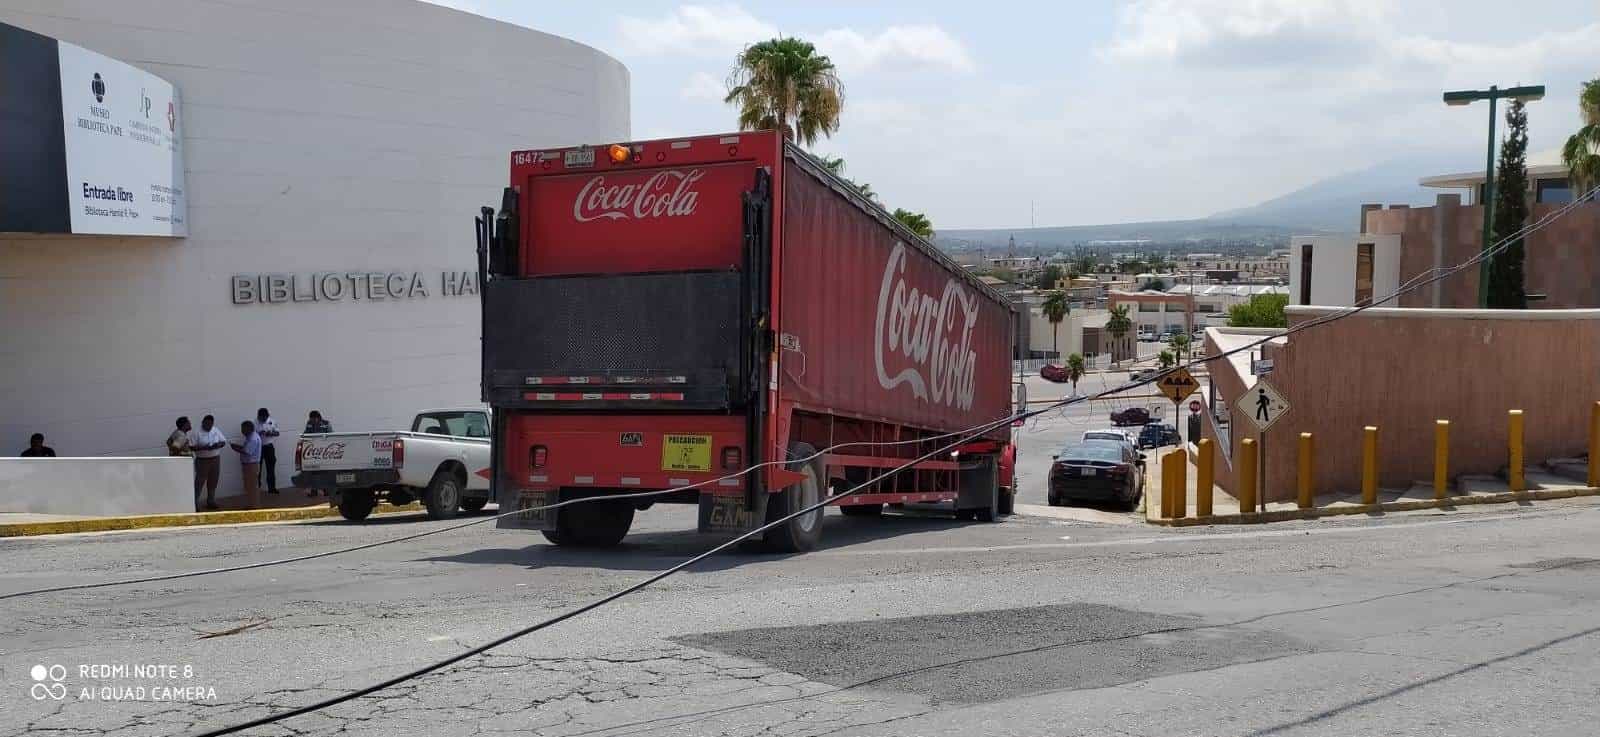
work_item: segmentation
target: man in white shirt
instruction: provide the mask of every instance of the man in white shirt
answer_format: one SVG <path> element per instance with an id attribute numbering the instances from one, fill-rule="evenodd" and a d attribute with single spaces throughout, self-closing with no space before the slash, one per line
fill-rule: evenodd
<path id="1" fill-rule="evenodd" d="M 274 442 L 280 434 L 276 422 L 270 415 L 268 409 L 263 407 L 258 409 L 255 425 L 256 432 L 260 437 L 262 448 L 260 461 L 268 494 L 279 494 L 276 484 L 276 455 Z"/>
<path id="2" fill-rule="evenodd" d="M 255 508 L 259 506 L 258 492 L 259 486 L 258 480 L 262 455 L 263 444 L 261 436 L 257 433 L 254 424 L 247 420 L 241 423 L 241 442 L 231 444 L 232 449 L 240 455 L 241 473 L 248 508 Z"/>
<path id="3" fill-rule="evenodd" d="M 216 510 L 215 493 L 220 475 L 220 451 L 228 446 L 228 442 L 222 432 L 215 428 L 213 415 L 205 415 L 199 429 L 191 431 L 188 446 L 195 459 L 194 487 L 196 511 L 201 511 L 200 496 L 203 488 L 206 493 L 205 509 Z"/>

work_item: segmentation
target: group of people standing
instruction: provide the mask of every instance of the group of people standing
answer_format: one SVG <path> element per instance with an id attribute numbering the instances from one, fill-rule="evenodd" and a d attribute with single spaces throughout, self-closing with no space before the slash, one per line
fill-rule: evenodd
<path id="1" fill-rule="evenodd" d="M 240 426 L 240 440 L 232 443 L 215 425 L 215 418 L 211 415 L 203 416 L 199 430 L 193 428 L 187 415 L 176 420 L 176 428 L 167 438 L 166 444 L 170 456 L 191 456 L 194 460 L 194 490 L 196 511 L 218 509 L 214 494 L 220 478 L 221 458 L 223 448 L 231 448 L 239 458 L 247 505 L 252 508 L 259 505 L 259 491 L 264 480 L 267 494 L 278 494 L 276 440 L 281 434 L 268 408 L 258 408 L 255 420 L 244 420 Z M 324 433 L 333 431 L 319 411 L 313 410 L 309 415 L 304 433 Z M 201 501 L 202 491 L 206 500 Z"/>

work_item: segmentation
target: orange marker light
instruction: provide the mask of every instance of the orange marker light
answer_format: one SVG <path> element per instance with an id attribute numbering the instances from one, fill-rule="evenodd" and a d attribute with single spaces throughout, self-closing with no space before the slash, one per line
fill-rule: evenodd
<path id="1" fill-rule="evenodd" d="M 609 148 L 609 156 L 611 161 L 615 164 L 627 163 L 631 153 L 629 147 L 618 144 L 612 144 Z"/>

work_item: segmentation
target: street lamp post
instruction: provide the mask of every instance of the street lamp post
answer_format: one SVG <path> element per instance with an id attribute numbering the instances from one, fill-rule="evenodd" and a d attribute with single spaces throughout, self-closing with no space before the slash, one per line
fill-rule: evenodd
<path id="1" fill-rule="evenodd" d="M 1496 111 L 1497 100 L 1503 98 L 1526 101 L 1537 101 L 1544 96 L 1545 88 L 1541 85 L 1501 89 L 1494 85 L 1486 90 L 1466 90 L 1445 92 L 1442 100 L 1449 106 L 1464 106 L 1478 100 L 1489 100 L 1489 118 L 1485 181 L 1480 200 L 1483 210 L 1483 220 L 1481 252 L 1487 251 L 1491 244 L 1493 217 Z M 1485 259 L 1480 264 L 1479 282 L 1477 292 L 1479 308 L 1486 308 L 1488 299 L 1489 260 Z"/>

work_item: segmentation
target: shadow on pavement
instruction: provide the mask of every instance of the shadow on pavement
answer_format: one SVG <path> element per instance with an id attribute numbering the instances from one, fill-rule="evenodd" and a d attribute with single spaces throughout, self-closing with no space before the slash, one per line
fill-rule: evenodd
<path id="1" fill-rule="evenodd" d="M 530 568 L 562 567 L 638 571 L 661 571 L 733 538 L 732 534 L 702 534 L 692 529 L 631 533 L 615 548 L 605 549 L 560 547 L 547 543 L 539 533 L 531 531 L 506 531 L 531 536 L 535 543 L 522 548 L 485 548 L 460 554 L 418 559 L 424 561 L 503 565 L 524 565 Z M 933 517 L 913 512 L 905 515 L 887 514 L 880 518 L 847 518 L 833 512 L 826 515 L 818 551 L 832 550 L 919 533 L 943 531 L 987 523 L 959 521 L 946 517 Z M 724 552 L 695 566 L 695 570 L 725 570 L 745 565 L 789 558 L 794 555 L 746 551 L 741 546 Z"/>

